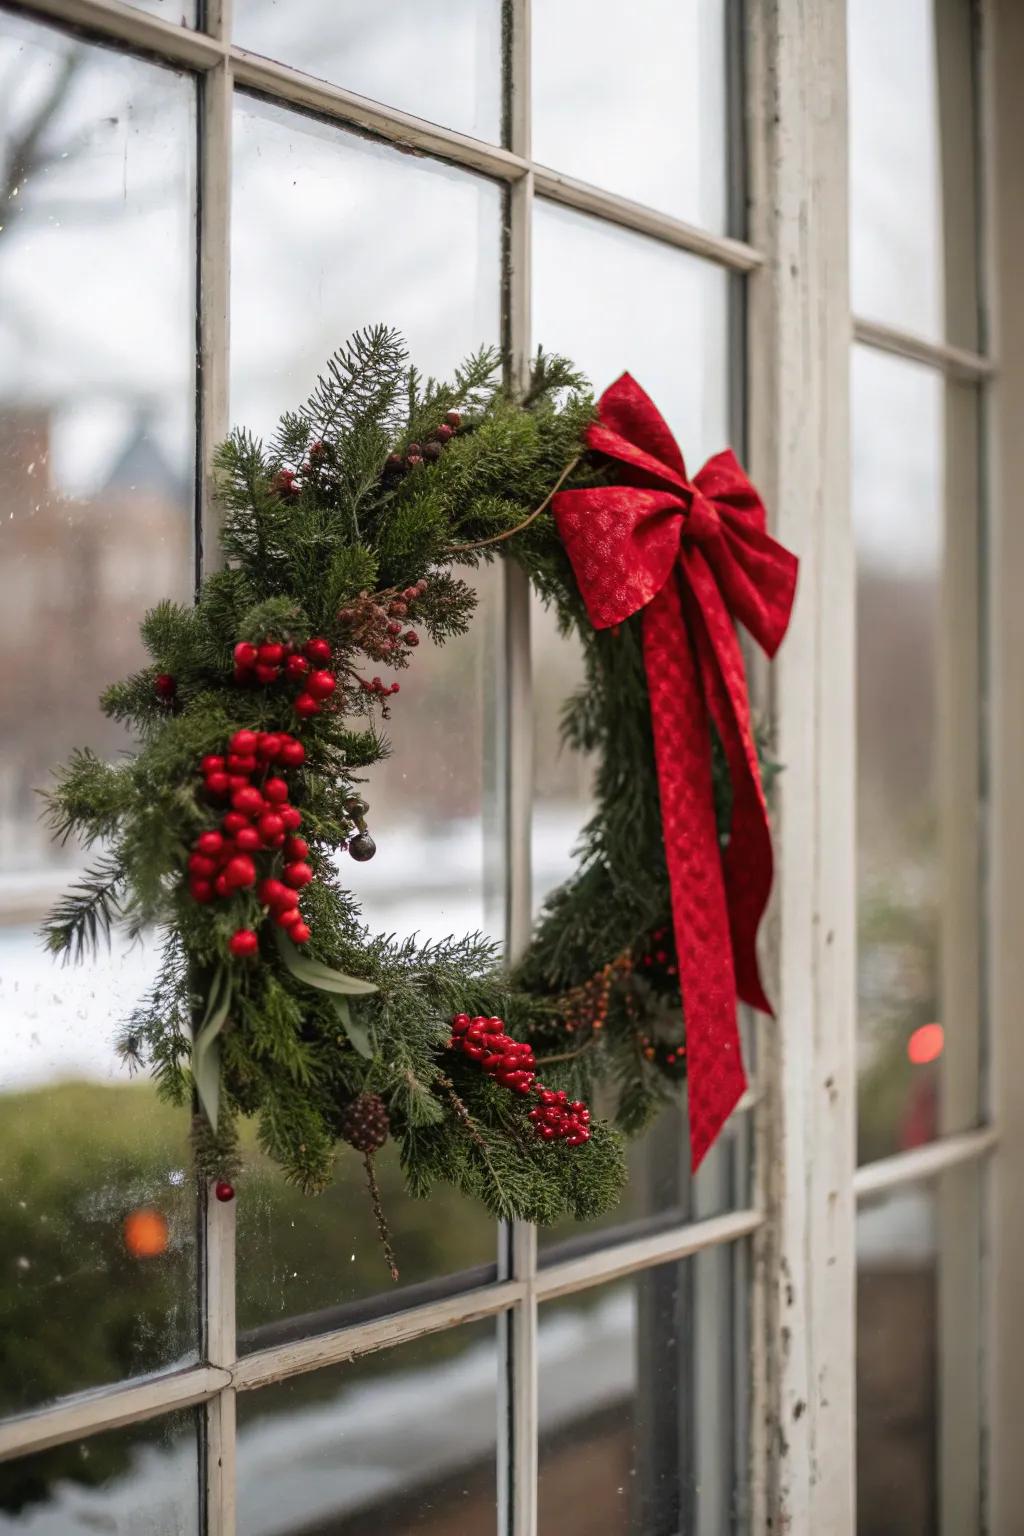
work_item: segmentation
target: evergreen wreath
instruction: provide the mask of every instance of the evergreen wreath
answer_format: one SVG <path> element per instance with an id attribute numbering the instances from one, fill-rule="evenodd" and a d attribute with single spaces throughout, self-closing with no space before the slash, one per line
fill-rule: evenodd
<path id="1" fill-rule="evenodd" d="M 223 566 L 205 579 L 194 607 L 163 601 L 145 616 L 141 634 L 153 664 L 104 692 L 103 711 L 136 731 L 139 751 L 115 764 L 77 750 L 46 797 L 53 833 L 103 850 L 45 924 L 49 950 L 79 960 L 119 924 L 131 937 L 156 927 L 163 935 L 162 963 L 149 996 L 123 1026 L 119 1048 L 130 1063 L 146 1060 L 169 1100 L 192 1105 L 197 1170 L 231 1198 L 241 1116 L 256 1117 L 260 1145 L 306 1193 L 328 1186 L 340 1140 L 363 1154 L 375 1203 L 373 1152 L 394 1136 L 411 1193 L 424 1197 L 441 1178 L 483 1201 L 495 1216 L 541 1222 L 593 1216 L 614 1203 L 624 1178 L 622 1135 L 640 1132 L 685 1076 L 685 1050 L 639 616 L 606 633 L 593 629 L 548 509 L 557 489 L 599 485 L 608 471 L 581 443 L 595 409 L 587 384 L 567 360 L 538 353 L 526 395 L 516 399 L 501 381 L 497 353 L 482 349 L 445 384 L 420 377 L 396 331 L 379 326 L 357 334 L 333 356 L 306 405 L 283 417 L 269 445 L 237 429 L 217 451 Z M 476 597 L 453 569 L 503 557 L 515 559 L 584 650 L 585 682 L 563 707 L 564 742 L 596 759 L 595 811 L 580 840 L 578 872 L 547 901 L 528 951 L 510 973 L 480 934 L 425 945 L 369 933 L 343 877 L 344 857 L 371 858 L 366 775 L 389 751 L 379 724 L 400 684 L 365 675 L 375 663 L 406 671 L 423 634 L 437 645 L 469 628 Z M 716 772 L 716 805 L 723 836 L 729 820 L 728 779 Z M 588 1116 L 593 1096 L 610 1105 L 614 1124 Z"/>

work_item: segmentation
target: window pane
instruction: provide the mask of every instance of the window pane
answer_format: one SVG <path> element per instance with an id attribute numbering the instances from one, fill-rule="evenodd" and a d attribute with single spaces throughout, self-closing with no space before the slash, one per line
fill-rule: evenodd
<path id="1" fill-rule="evenodd" d="M 947 384 L 937 373 L 865 349 L 855 351 L 852 378 L 854 520 L 857 554 L 858 682 L 858 877 L 860 1097 L 860 1154 L 863 1161 L 930 1140 L 940 1131 L 963 1129 L 977 1118 L 979 1049 L 977 779 L 976 401 L 970 388 Z"/>
<path id="2" fill-rule="evenodd" d="M 501 0 L 446 0 L 445 6 L 426 6 L 415 0 L 376 0 L 373 5 L 336 4 L 336 0 L 235 0 L 235 41 L 243 47 L 409 113 L 487 141 L 498 142 L 502 133 Z"/>
<path id="3" fill-rule="evenodd" d="M 972 12 L 971 0 L 905 0 L 895 7 L 887 0 L 860 0 L 848 7 L 850 116 L 851 282 L 854 312 L 969 348 L 977 345 L 977 194 L 975 184 L 976 131 L 973 97 Z"/>
<path id="4" fill-rule="evenodd" d="M 127 0 L 132 6 L 154 15 L 167 22 L 193 27 L 197 24 L 196 0 Z"/>
<path id="5" fill-rule="evenodd" d="M 141 665 L 137 625 L 145 608 L 161 597 L 188 595 L 192 566 L 194 92 L 189 79 L 4 14 L 0 21 L 0 69 L 9 86 L 0 106 L 0 158 L 13 180 L 0 235 L 0 521 L 6 583 L 0 630 L 5 685 L 0 694 L 0 1002 L 7 1025 L 0 1099 L 0 1328 L 10 1352 L 0 1375 L 0 1413 L 160 1367 L 195 1351 L 196 1329 L 193 1196 L 188 1177 L 187 1117 L 159 1106 L 148 1080 L 131 1083 L 113 1051 L 116 1029 L 152 978 L 153 952 L 121 949 L 79 969 L 62 970 L 41 950 L 37 925 L 88 856 L 76 847 L 56 847 L 40 821 L 37 791 L 76 744 L 112 758 L 129 743 L 101 714 L 96 699 L 103 685 Z"/>
<path id="6" fill-rule="evenodd" d="M 548 351 L 566 353 L 588 374 L 598 395 L 625 370 L 631 372 L 657 405 L 679 440 L 688 468 L 695 473 L 706 459 L 729 444 L 729 276 L 722 269 L 658 242 L 544 201 L 537 201 L 534 217 L 534 337 Z"/>
<path id="7" fill-rule="evenodd" d="M 727 1246 L 541 1307 L 539 1333 L 539 1533 L 552 1536 L 567 1530 L 611 1536 L 720 1536 L 745 1529 L 746 1385 L 735 1376 L 734 1329 L 742 1313 L 742 1249 Z"/>
<path id="8" fill-rule="evenodd" d="M 546 0 L 532 9 L 533 150 L 536 161 L 718 232 L 727 229 L 728 189 L 726 26 L 726 0 L 649 0 L 645 5 L 624 7 L 611 0 Z"/>
<path id="9" fill-rule="evenodd" d="M 858 1346 L 857 1369 L 858 1475 L 858 1536 L 937 1536 L 941 1530 L 969 1536 L 980 1530 L 980 1257 L 981 1245 L 980 1174 L 971 1166 L 946 1173 L 934 1186 L 911 1186 L 862 1209 L 858 1218 Z"/>
<path id="10" fill-rule="evenodd" d="M 289 1536 L 321 1530 L 335 1536 L 403 1536 L 410 1532 L 467 1536 L 494 1536 L 496 1499 L 497 1367 L 494 1323 L 486 1322 L 456 1329 L 255 1392 L 238 1396 L 238 1456 L 239 1530 L 249 1536 Z"/>
<path id="11" fill-rule="evenodd" d="M 235 116 L 236 178 L 233 197 L 232 416 L 235 421 L 266 435 L 280 412 L 304 400 L 328 354 L 356 328 L 382 320 L 403 329 L 418 367 L 436 376 L 449 372 L 467 353 L 500 337 L 501 192 L 484 180 L 391 150 L 299 116 L 243 99 Z M 500 628 L 500 570 L 479 572 L 480 609 L 468 635 L 439 650 L 423 644 L 391 708 L 392 758 L 371 771 L 365 791 L 379 853 L 369 865 L 344 867 L 369 924 L 379 931 L 434 938 L 483 930 L 500 934 L 500 873 L 490 832 L 494 824 L 493 716 Z M 340 1304 L 390 1287 L 357 1155 L 339 1157 L 337 1184 L 316 1202 L 302 1198 L 255 1153 L 239 1208 L 239 1311 L 243 1330 Z M 496 1229 L 482 1208 L 443 1191 L 430 1205 L 406 1198 L 392 1148 L 379 1158 L 385 1203 L 404 1284 L 495 1261 Z M 265 211 L 272 202 L 281 214 L 268 224 Z M 397 209 L 401 209 L 401 239 L 394 238 Z"/>
<path id="12" fill-rule="evenodd" d="M 199 1536 L 198 1456 L 199 1415 L 193 1410 L 105 1433 L 0 1464 L 0 1534 L 32 1532 L 32 1536 L 138 1536 Z"/>

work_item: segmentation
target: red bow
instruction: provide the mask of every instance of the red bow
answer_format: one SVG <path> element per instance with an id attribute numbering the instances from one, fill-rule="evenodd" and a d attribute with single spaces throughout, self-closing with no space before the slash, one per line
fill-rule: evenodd
<path id="1" fill-rule="evenodd" d="M 771 1014 L 759 975 L 755 937 L 772 883 L 772 852 L 768 820 L 751 728 L 743 660 L 733 621 L 739 619 L 769 656 L 774 655 L 788 625 L 796 585 L 797 559 L 767 534 L 765 507 L 731 451 L 717 454 L 690 482 L 680 450 L 658 409 L 628 373 L 600 398 L 597 422 L 585 434 L 589 447 L 630 466 L 623 485 L 562 492 L 553 499 L 554 516 L 594 627 L 609 628 L 643 609 L 643 641 L 682 997 L 686 1017 L 691 1151 L 695 1171 L 746 1087 L 736 1016 L 736 997 Z M 724 852 L 719 845 L 714 804 L 709 714 L 726 755 L 733 791 L 730 835 Z"/>

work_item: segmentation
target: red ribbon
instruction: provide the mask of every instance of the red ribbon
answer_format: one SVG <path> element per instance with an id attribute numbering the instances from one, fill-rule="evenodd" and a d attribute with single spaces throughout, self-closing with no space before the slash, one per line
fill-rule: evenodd
<path id="1" fill-rule="evenodd" d="M 736 1016 L 737 997 L 770 1014 L 756 955 L 756 932 L 771 889 L 773 868 L 771 838 L 752 733 L 743 660 L 733 620 L 740 620 L 769 657 L 775 654 L 788 625 L 796 583 L 797 559 L 767 534 L 764 505 L 731 451 L 718 454 L 690 481 L 680 450 L 655 405 L 627 373 L 600 398 L 597 421 L 585 434 L 589 447 L 628 466 L 620 485 L 558 493 L 553 502 L 554 516 L 595 628 L 611 627 L 643 609 L 643 642 L 681 989 L 686 1017 L 691 1153 L 695 1171 L 746 1087 Z M 710 717 L 726 754 L 733 794 L 730 834 L 724 852 L 719 845 L 713 792 Z"/>

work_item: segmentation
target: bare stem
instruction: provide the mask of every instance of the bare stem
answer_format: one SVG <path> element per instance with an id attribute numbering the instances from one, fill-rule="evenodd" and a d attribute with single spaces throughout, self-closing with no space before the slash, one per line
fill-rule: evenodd
<path id="1" fill-rule="evenodd" d="M 389 1267 L 392 1281 L 397 1283 L 399 1279 L 399 1272 L 391 1242 L 376 1175 L 372 1152 L 366 1152 L 364 1158 L 368 1185 L 379 1237 L 384 1251 L 386 1261 Z"/>
<path id="2" fill-rule="evenodd" d="M 450 546 L 447 552 L 450 555 L 468 552 L 503 542 L 521 533 L 547 509 L 555 495 L 579 463 L 583 456 L 580 452 L 567 464 L 543 501 L 519 524 L 496 535 L 472 542 Z"/>

